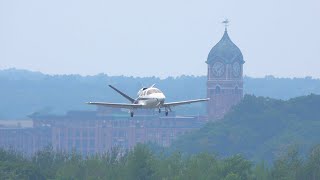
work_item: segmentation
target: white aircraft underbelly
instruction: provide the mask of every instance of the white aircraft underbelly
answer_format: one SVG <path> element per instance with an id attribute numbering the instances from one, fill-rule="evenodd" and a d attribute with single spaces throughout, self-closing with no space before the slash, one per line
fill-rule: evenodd
<path id="1" fill-rule="evenodd" d="M 158 100 L 160 99 L 154 98 L 150 99 L 144 100 L 140 100 L 138 104 L 139 104 L 143 105 L 144 108 L 157 108 L 162 104 L 164 103 Z"/>

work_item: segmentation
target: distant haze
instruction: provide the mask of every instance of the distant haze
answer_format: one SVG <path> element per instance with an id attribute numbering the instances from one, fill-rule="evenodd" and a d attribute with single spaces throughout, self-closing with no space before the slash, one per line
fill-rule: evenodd
<path id="1" fill-rule="evenodd" d="M 0 0 L 0 70 L 13 67 L 38 71 L 51 74 L 95 74 L 103 72 L 110 75 L 145 76 L 155 76 L 162 77 L 183 75 L 205 75 L 207 70 L 205 62 L 210 49 L 219 41 L 223 34 L 224 28 L 221 22 L 226 18 L 230 19 L 229 34 L 234 43 L 241 49 L 245 60 L 244 71 L 247 76 L 259 77 L 270 74 L 280 77 L 295 77 L 311 76 L 320 78 L 320 10 L 320 1 L 316 0 L 299 1 L 295 0 L 264 0 L 260 1 L 246 0 L 227 0 L 223 1 L 207 0 L 200 1 L 182 0 L 165 0 L 159 1 L 137 0 L 133 1 L 125 0 L 114 1 L 100 0 L 56 0 L 52 1 L 36 0 Z"/>

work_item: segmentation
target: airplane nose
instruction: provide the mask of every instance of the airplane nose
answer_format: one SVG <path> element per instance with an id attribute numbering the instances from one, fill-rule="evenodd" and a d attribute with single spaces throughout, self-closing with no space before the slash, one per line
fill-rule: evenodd
<path id="1" fill-rule="evenodd" d="M 161 101 L 163 104 L 165 100 L 165 96 L 163 95 L 161 99 Z"/>
<path id="2" fill-rule="evenodd" d="M 158 94 L 157 98 L 156 98 L 158 102 L 159 102 L 163 103 L 165 99 L 165 96 L 162 94 Z"/>

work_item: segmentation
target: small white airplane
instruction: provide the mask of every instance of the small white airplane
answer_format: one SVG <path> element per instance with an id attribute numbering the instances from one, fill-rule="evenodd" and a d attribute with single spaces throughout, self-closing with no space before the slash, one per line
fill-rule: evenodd
<path id="1" fill-rule="evenodd" d="M 110 87 L 131 102 L 130 104 L 128 103 L 118 103 L 96 102 L 87 102 L 87 104 L 94 105 L 104 106 L 108 107 L 129 109 L 129 110 L 131 117 L 133 117 L 135 108 L 136 109 L 142 108 L 147 109 L 158 109 L 159 113 L 161 113 L 161 108 L 165 108 L 165 115 L 168 116 L 168 112 L 171 111 L 171 107 L 185 104 L 189 104 L 199 102 L 208 101 L 209 99 L 210 98 L 204 99 L 199 99 L 175 102 L 165 103 L 165 96 L 159 89 L 155 88 L 155 84 L 154 84 L 148 88 L 143 88 L 138 91 L 138 98 L 134 99 L 117 89 L 111 85 L 108 86 Z"/>

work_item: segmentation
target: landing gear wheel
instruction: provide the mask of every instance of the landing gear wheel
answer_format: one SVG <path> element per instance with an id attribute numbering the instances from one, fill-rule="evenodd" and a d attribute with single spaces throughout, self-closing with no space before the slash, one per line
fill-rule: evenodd
<path id="1" fill-rule="evenodd" d="M 133 117 L 134 116 L 134 112 L 130 112 L 130 116 Z"/>
<path id="2" fill-rule="evenodd" d="M 161 109 L 159 107 L 159 113 L 161 113 Z"/>
<path id="3" fill-rule="evenodd" d="M 165 115 L 168 116 L 168 111 L 167 112 L 166 110 Z"/>

